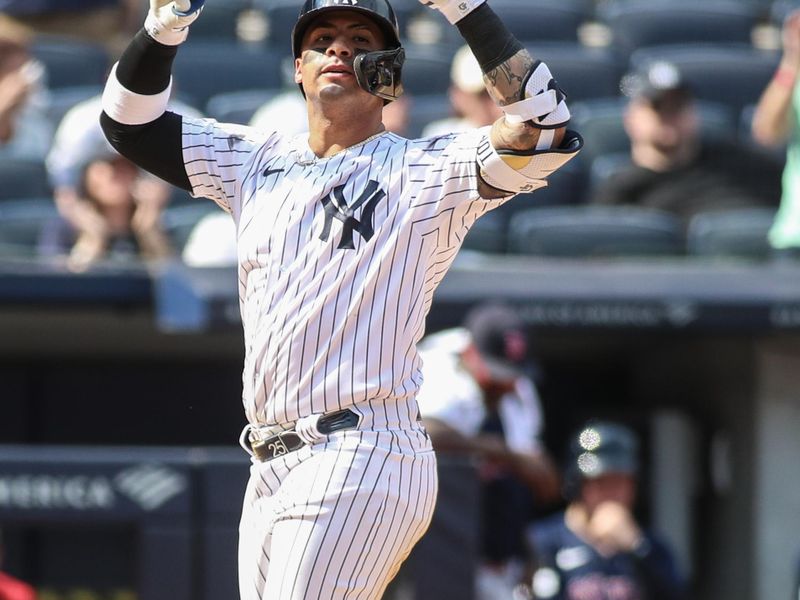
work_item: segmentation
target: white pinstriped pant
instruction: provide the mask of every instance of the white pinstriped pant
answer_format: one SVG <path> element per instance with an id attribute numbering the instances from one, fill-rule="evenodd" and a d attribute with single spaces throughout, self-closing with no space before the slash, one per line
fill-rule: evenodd
<path id="1" fill-rule="evenodd" d="M 386 588 L 413 547 L 429 526 L 435 504 L 438 486 L 435 455 L 423 430 L 383 431 L 348 430 L 332 433 L 325 441 L 264 463 L 254 461 L 245 497 L 239 532 L 239 586 L 242 600 L 376 600 L 381 598 Z"/>

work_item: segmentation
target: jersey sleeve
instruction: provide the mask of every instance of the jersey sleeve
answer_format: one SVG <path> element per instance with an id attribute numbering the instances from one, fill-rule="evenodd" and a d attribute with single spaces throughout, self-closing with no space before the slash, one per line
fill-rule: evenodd
<path id="1" fill-rule="evenodd" d="M 487 135 L 480 130 L 472 130 L 465 132 L 416 140 L 419 151 L 418 155 L 412 156 L 409 165 L 409 183 L 414 189 L 411 207 L 427 212 L 429 229 L 447 233 L 446 245 L 450 246 L 461 242 L 478 218 L 512 198 L 513 194 L 494 199 L 483 199 L 479 193 L 480 180 L 477 159 L 479 146 Z"/>
<path id="2" fill-rule="evenodd" d="M 276 134 L 265 135 L 252 128 L 236 124 L 220 123 L 212 119 L 183 118 L 182 137 L 183 159 L 191 187 L 190 193 L 195 197 L 205 197 L 211 199 L 228 212 L 238 214 L 242 186 L 256 168 L 259 156 L 268 155 L 270 147 L 274 146 Z"/>

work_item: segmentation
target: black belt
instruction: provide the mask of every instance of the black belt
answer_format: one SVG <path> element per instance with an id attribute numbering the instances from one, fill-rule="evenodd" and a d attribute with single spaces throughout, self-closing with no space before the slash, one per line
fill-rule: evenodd
<path id="1" fill-rule="evenodd" d="M 249 439 L 249 445 L 255 457 L 262 462 L 271 460 L 302 448 L 307 443 L 291 428 L 264 439 Z M 342 410 L 322 415 L 316 423 L 316 427 L 320 434 L 326 435 L 341 430 L 352 428 L 358 424 L 359 416 L 354 412 L 348 409 Z"/>

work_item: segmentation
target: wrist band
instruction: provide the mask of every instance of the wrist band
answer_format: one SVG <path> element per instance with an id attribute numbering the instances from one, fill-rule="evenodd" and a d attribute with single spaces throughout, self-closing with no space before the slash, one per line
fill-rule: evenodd
<path id="1" fill-rule="evenodd" d="M 784 67 L 785 68 L 778 68 L 775 73 L 772 80 L 781 86 L 788 89 L 793 89 L 795 85 L 796 81 L 796 74 L 789 69 Z"/>

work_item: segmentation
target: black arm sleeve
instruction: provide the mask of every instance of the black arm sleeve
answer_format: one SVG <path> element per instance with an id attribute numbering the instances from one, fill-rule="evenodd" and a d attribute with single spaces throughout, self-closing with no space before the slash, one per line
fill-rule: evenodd
<path id="1" fill-rule="evenodd" d="M 459 31 L 469 46 L 484 73 L 488 73 L 523 49 L 522 45 L 511 33 L 506 26 L 488 4 L 484 3 L 459 21 L 456 25 Z"/>
<path id="2" fill-rule="evenodd" d="M 118 123 L 103 112 L 100 117 L 100 122 L 107 139 L 117 151 L 143 169 L 184 190 L 191 191 L 191 186 L 184 165 L 182 147 L 182 116 L 168 111 L 154 121 L 143 125 L 126 125 Z"/>
<path id="3" fill-rule="evenodd" d="M 145 170 L 184 190 L 191 191 L 191 185 L 185 170 L 182 148 L 182 117 L 168 111 L 152 122 L 140 125 L 127 125 L 119 123 L 103 112 L 100 117 L 100 122 L 106 137 L 117 151 Z M 177 50 L 177 46 L 166 46 L 155 41 L 141 29 L 122 55 L 117 66 L 116 77 L 126 89 L 140 94 L 151 95 L 162 92 L 169 84 L 171 69 Z"/>

